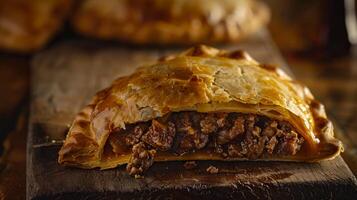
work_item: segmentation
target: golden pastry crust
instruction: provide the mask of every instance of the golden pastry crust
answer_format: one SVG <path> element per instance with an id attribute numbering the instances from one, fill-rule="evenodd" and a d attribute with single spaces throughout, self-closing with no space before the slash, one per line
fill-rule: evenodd
<path id="1" fill-rule="evenodd" d="M 147 121 L 161 117 L 169 113 L 185 111 L 194 111 L 203 113 L 222 112 L 228 112 L 251 113 L 266 116 L 270 118 L 289 122 L 307 142 L 305 154 L 292 156 L 262 158 L 257 160 L 316 161 L 335 158 L 343 148 L 341 142 L 334 138 L 333 128 L 325 113 L 323 106 L 317 102 L 307 88 L 293 80 L 281 70 L 273 66 L 260 64 L 251 58 L 247 53 L 240 51 L 228 52 L 205 46 L 198 46 L 175 56 L 170 56 L 163 58 L 156 64 L 139 68 L 136 72 L 129 76 L 118 78 L 110 87 L 99 92 L 88 106 L 83 109 L 76 117 L 70 129 L 64 144 L 59 153 L 59 163 L 85 168 L 99 167 L 103 169 L 117 166 L 128 162 L 130 155 L 123 155 L 114 159 L 102 157 L 104 146 L 110 133 L 117 128 L 124 128 L 129 124 Z M 168 155 L 164 153 L 158 153 L 155 157 L 155 161 L 176 160 L 228 160 L 212 154 L 197 152 L 180 156 Z M 244 158 L 235 158 L 230 160 L 244 160 Z"/>
<path id="2" fill-rule="evenodd" d="M 10 0 L 12 1 L 4 0 L 0 0 L 0 49 L 18 52 L 30 52 L 43 47 L 46 43 L 55 33 L 61 26 L 70 9 L 72 0 Z"/>
<path id="3" fill-rule="evenodd" d="M 75 29 L 82 34 L 93 37 L 104 39 L 115 39 L 124 42 L 139 44 L 179 44 L 212 43 L 231 42 L 238 41 L 265 25 L 269 20 L 270 15 L 268 9 L 264 4 L 249 0 L 159 0 L 109 0 L 103 1 L 89 0 L 85 0 L 81 5 L 73 18 L 72 23 Z"/>

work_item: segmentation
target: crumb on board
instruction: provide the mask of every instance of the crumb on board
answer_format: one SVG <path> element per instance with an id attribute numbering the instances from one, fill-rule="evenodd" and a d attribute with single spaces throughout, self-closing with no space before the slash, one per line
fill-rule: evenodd
<path id="1" fill-rule="evenodd" d="M 211 165 L 212 166 L 210 166 L 205 170 L 208 172 L 212 174 L 215 174 L 219 172 L 219 169 Z"/>
<path id="2" fill-rule="evenodd" d="M 143 175 L 135 174 L 134 177 L 136 179 L 141 179 L 145 177 Z"/>
<path id="3" fill-rule="evenodd" d="M 194 161 L 186 161 L 184 164 L 184 168 L 187 169 L 193 169 L 197 167 L 197 163 Z"/>

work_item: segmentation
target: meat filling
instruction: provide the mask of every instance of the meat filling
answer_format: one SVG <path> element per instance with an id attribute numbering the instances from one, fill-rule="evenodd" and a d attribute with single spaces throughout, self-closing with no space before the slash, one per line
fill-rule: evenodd
<path id="1" fill-rule="evenodd" d="M 154 157 L 156 151 L 167 151 L 177 155 L 181 155 L 202 149 L 206 149 L 220 155 L 224 158 L 243 158 L 256 159 L 263 156 L 276 155 L 295 155 L 300 149 L 304 141 L 303 137 L 296 133 L 293 128 L 288 122 L 275 120 L 259 115 L 236 113 L 209 113 L 187 112 L 171 113 L 164 117 L 148 122 L 141 122 L 136 124 L 130 125 L 125 129 L 115 131 L 110 135 L 108 140 L 113 152 L 118 155 L 127 153 L 131 150 L 131 158 L 127 166 L 127 171 L 132 175 L 139 175 L 143 173 L 152 165 Z"/>
<path id="2" fill-rule="evenodd" d="M 146 146 L 143 142 L 134 145 L 132 149 L 132 155 L 127 165 L 127 170 L 130 175 L 139 176 L 150 167 L 153 163 L 153 159 L 156 152 L 154 149 L 148 150 Z"/>

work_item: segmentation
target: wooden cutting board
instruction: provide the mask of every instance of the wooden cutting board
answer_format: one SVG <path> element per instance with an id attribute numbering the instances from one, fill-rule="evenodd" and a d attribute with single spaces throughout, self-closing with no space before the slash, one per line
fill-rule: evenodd
<path id="1" fill-rule="evenodd" d="M 357 199 L 357 181 L 341 157 L 334 160 L 311 164 L 303 163 L 263 162 L 213 162 L 204 161 L 198 162 L 198 168 L 191 170 L 185 170 L 182 162 L 155 163 L 150 169 L 143 179 L 135 179 L 126 174 L 124 166 L 109 170 L 86 170 L 63 167 L 57 164 L 58 151 L 70 123 L 80 108 L 87 104 L 95 92 L 109 85 L 116 77 L 133 72 L 137 66 L 154 62 L 159 56 L 182 50 L 181 48 L 168 49 L 123 47 L 118 45 L 91 41 L 63 41 L 44 51 L 35 56 L 32 65 L 31 107 L 29 124 L 27 168 L 27 199 L 34 199 L 150 199 L 259 199 Z M 290 73 L 266 31 L 262 31 L 239 45 L 218 47 L 229 49 L 244 49 L 260 62 L 275 64 L 281 66 Z M 210 165 L 214 165 L 220 169 L 219 174 L 209 174 L 204 170 Z"/>

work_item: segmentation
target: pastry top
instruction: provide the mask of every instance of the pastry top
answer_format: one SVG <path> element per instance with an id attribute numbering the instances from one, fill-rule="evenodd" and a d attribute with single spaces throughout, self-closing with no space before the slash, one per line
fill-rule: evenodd
<path id="1" fill-rule="evenodd" d="M 71 7 L 72 0 L 10 0 L 12 1 L 4 0 L 0 0 L 0 49 L 2 49 L 19 52 L 29 52 L 43 47 L 46 43 L 55 33 L 61 26 Z"/>
<path id="2" fill-rule="evenodd" d="M 126 42 L 144 44 L 179 44 L 206 43 L 236 41 L 253 32 L 260 28 L 268 22 L 269 18 L 269 13 L 268 9 L 264 4 L 249 0 L 141 0 L 107 0 L 103 1 L 89 0 L 85 0 L 80 6 L 75 15 L 72 22 L 75 29 L 83 34 L 100 38 L 109 39 L 115 39 Z"/>
<path id="3" fill-rule="evenodd" d="M 305 160 L 317 160 L 331 158 L 339 154 L 342 148 L 341 142 L 333 138 L 333 129 L 331 123 L 326 117 L 323 106 L 317 102 L 307 88 L 293 80 L 280 69 L 269 65 L 260 64 L 243 51 L 228 52 L 205 46 L 199 46 L 190 49 L 178 55 L 165 57 L 153 65 L 141 67 L 131 75 L 119 78 L 108 88 L 103 90 L 97 94 L 89 105 L 78 114 L 68 134 L 62 150 L 62 155 L 73 150 L 73 148 L 86 148 L 95 157 L 99 159 L 107 137 L 114 129 L 123 128 L 128 124 L 155 119 L 171 112 L 192 111 L 207 113 L 212 112 L 229 112 L 252 113 L 269 117 L 275 119 L 289 121 L 305 139 L 312 154 L 307 156 Z M 324 151 L 317 154 L 316 151 Z"/>

